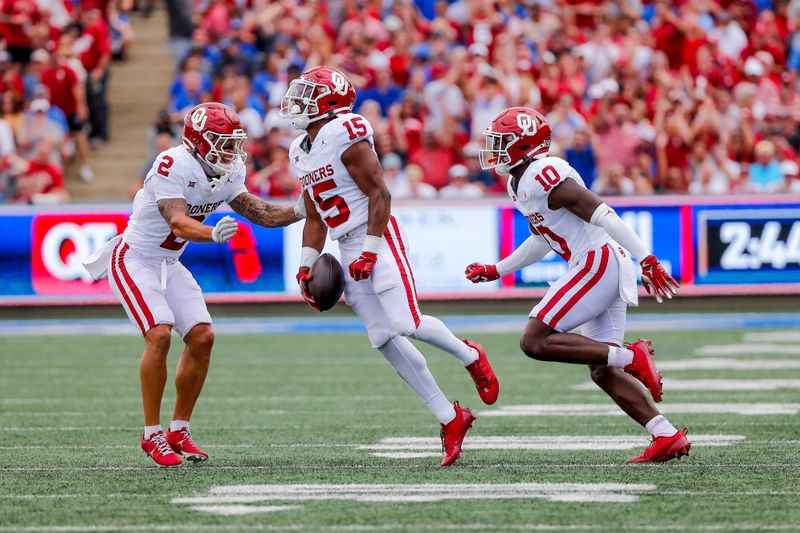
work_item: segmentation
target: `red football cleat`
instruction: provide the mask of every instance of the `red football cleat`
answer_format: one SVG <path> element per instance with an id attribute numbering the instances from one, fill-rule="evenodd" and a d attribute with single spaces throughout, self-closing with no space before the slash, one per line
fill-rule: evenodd
<path id="1" fill-rule="evenodd" d="M 651 341 L 644 339 L 639 339 L 633 343 L 626 343 L 625 346 L 634 352 L 633 362 L 629 365 L 625 366 L 623 370 L 643 383 L 649 390 L 655 402 L 660 402 L 662 399 L 662 385 L 661 376 L 656 367 L 654 359 L 654 351 Z"/>
<path id="2" fill-rule="evenodd" d="M 441 437 L 444 456 L 441 465 L 443 467 L 448 467 L 454 463 L 460 456 L 462 443 L 466 433 L 471 427 L 475 417 L 471 412 L 469 408 L 462 408 L 457 401 L 454 404 L 456 415 L 454 419 L 447 424 L 441 424 Z"/>
<path id="3" fill-rule="evenodd" d="M 193 441 L 189 428 L 183 428 L 177 431 L 167 431 L 166 436 L 166 441 L 175 452 L 185 458 L 193 462 L 201 462 L 208 459 L 208 454 L 197 446 Z"/>
<path id="4" fill-rule="evenodd" d="M 671 437 L 654 437 L 651 444 L 640 456 L 629 459 L 627 463 L 664 462 L 687 455 L 691 447 L 691 443 L 686 436 L 688 429 L 684 428 Z"/>
<path id="5" fill-rule="evenodd" d="M 154 460 L 160 467 L 173 467 L 181 465 L 183 461 L 173 450 L 167 442 L 164 436 L 164 433 L 160 431 L 146 440 L 142 434 L 141 446 L 144 452 Z"/>
<path id="6" fill-rule="evenodd" d="M 463 342 L 477 351 L 479 355 L 478 359 L 465 367 L 471 376 L 474 382 L 480 397 L 484 403 L 490 405 L 496 402 L 499 392 L 499 382 L 486 356 L 485 352 L 480 344 L 464 339 Z"/>

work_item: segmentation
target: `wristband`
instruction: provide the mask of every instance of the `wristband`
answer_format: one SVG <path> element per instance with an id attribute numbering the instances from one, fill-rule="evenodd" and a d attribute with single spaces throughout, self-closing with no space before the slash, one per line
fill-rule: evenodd
<path id="1" fill-rule="evenodd" d="M 312 247 L 304 246 L 301 251 L 300 267 L 306 267 L 311 268 L 315 261 L 319 258 L 320 252 Z"/>
<path id="2" fill-rule="evenodd" d="M 362 251 L 377 254 L 381 245 L 383 241 L 382 237 L 367 234 L 365 237 L 362 249 Z"/>

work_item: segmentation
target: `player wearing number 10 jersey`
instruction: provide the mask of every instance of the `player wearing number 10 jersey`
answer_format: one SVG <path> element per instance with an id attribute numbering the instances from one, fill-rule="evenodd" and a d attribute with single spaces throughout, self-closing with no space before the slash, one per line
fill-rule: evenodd
<path id="1" fill-rule="evenodd" d="M 178 260 L 189 241 L 225 243 L 234 237 L 239 226 L 231 216 L 222 217 L 213 227 L 201 223 L 225 201 L 236 212 L 255 224 L 271 227 L 289 225 L 305 215 L 300 208 L 274 206 L 249 193 L 244 184 L 244 142 L 247 136 L 234 110 L 220 103 L 205 103 L 190 109 L 184 120 L 183 143 L 158 155 L 133 203 L 133 211 L 127 229 L 86 262 L 86 267 L 96 279 L 107 272 L 111 289 L 145 339 L 145 350 L 139 365 L 145 422 L 141 445 L 144 451 L 160 466 L 179 466 L 183 460 L 204 461 L 209 456 L 193 442 L 188 423 L 207 374 L 214 337 L 210 317 L 200 288 L 191 274 Z M 176 398 L 173 419 L 165 435 L 160 425 L 160 407 L 167 374 L 166 360 L 173 328 L 186 343 L 175 374 Z"/>
<path id="2" fill-rule="evenodd" d="M 690 446 L 684 431 L 679 431 L 662 416 L 636 379 L 645 385 L 656 402 L 662 401 L 661 377 L 656 369 L 651 341 L 642 339 L 622 347 L 627 305 L 637 305 L 635 274 L 628 250 L 641 262 L 643 283 L 648 291 L 654 291 L 659 302 L 676 294 L 677 284 L 642 242 L 602 200 L 586 188 L 579 174 L 564 159 L 549 156 L 551 129 L 545 118 L 535 110 L 515 106 L 500 113 L 485 132 L 486 148 L 479 153 L 481 167 L 511 176 L 508 183 L 508 193 L 517 208 L 528 220 L 532 235 L 515 251 L 496 265 L 473 263 L 466 268 L 466 277 L 474 282 L 491 281 L 538 261 L 552 250 L 568 262 L 568 273 L 551 286 L 542 300 L 533 309 L 521 340 L 521 349 L 533 359 L 588 365 L 593 380 L 632 418 L 647 428 L 654 437 L 651 446 L 630 462 L 650 462 L 665 461 L 688 453 Z M 582 336 L 568 332 L 580 326 Z"/>
<path id="3" fill-rule="evenodd" d="M 307 133 L 297 138 L 290 147 L 290 162 L 301 182 L 308 216 L 304 227 L 301 265 L 297 277 L 304 298 L 316 309 L 316 303 L 306 289 L 311 278 L 310 268 L 322 250 L 327 234 L 338 242 L 342 263 L 349 266 L 345 284 L 345 299 L 364 322 L 369 339 L 439 420 L 445 454 L 441 466 L 449 466 L 459 457 L 462 441 L 474 418 L 469 410 L 449 402 L 429 371 L 424 357 L 406 337 L 412 337 L 438 347 L 459 359 L 471 375 L 483 401 L 490 404 L 495 402 L 499 391 L 498 381 L 480 345 L 467 341 L 460 341 L 436 318 L 422 314 L 418 304 L 413 274 L 409 264 L 405 237 L 397 221 L 390 213 L 390 195 L 383 181 L 381 167 L 373 147 L 373 129 L 364 117 L 350 112 L 356 96 L 351 84 L 343 72 L 327 67 L 315 67 L 291 83 L 283 100 L 281 114 Z"/>

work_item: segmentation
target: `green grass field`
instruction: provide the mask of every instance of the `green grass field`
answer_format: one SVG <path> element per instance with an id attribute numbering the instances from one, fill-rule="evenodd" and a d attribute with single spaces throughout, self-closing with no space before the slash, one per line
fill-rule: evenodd
<path id="1" fill-rule="evenodd" d="M 689 457 L 661 465 L 624 464 L 646 444 L 644 431 L 622 415 L 488 416 L 482 413 L 520 404 L 611 404 L 604 394 L 575 387 L 589 381 L 586 368 L 526 360 L 513 334 L 474 334 L 471 338 L 484 344 L 501 382 L 500 401 L 484 410 L 466 373 L 454 358 L 423 346 L 432 370 L 450 399 L 471 407 L 478 417 L 457 466 L 440 470 L 438 450 L 426 445 L 411 451 L 437 452 L 437 456 L 400 459 L 373 455 L 391 452 L 391 440 L 379 450 L 359 447 L 379 444 L 384 438 L 423 437 L 438 440 L 438 424 L 363 335 L 218 336 L 212 369 L 192 422 L 196 440 L 212 454 L 209 463 L 170 470 L 158 469 L 138 448 L 141 430 L 137 358 L 141 350 L 141 339 L 126 337 L 0 337 L 0 531 L 416 530 L 800 530 L 800 418 L 791 406 L 761 406 L 767 413 L 743 415 L 733 413 L 684 412 L 667 415 L 678 426 L 700 436 Z M 703 404 L 800 404 L 798 357 L 777 352 L 716 356 L 718 369 L 681 369 L 704 345 L 736 345 L 743 342 L 745 331 L 659 332 L 646 335 L 655 341 L 657 359 L 676 369 L 666 370 L 664 405 L 689 404 L 688 410 L 704 411 Z M 582 441 L 604 443 L 603 436 L 641 438 L 629 449 L 563 450 Z M 707 388 L 724 388 L 730 379 L 746 380 L 753 388 L 770 379 L 777 390 L 688 390 L 693 380 L 712 379 Z M 408 501 L 411 487 L 362 487 L 362 498 L 353 495 L 354 487 L 283 487 L 285 485 L 416 485 L 417 501 Z M 567 437 L 525 449 L 512 443 L 536 441 L 501 437 Z M 749 369 L 747 362 L 757 359 L 782 360 L 772 369 Z M 500 437 L 479 449 L 470 449 L 470 437 Z M 169 384 L 162 422 L 169 422 L 173 395 Z M 463 499 L 434 499 L 442 491 L 427 484 L 447 485 L 448 493 Z M 170 376 L 178 357 L 177 341 L 170 356 Z"/>

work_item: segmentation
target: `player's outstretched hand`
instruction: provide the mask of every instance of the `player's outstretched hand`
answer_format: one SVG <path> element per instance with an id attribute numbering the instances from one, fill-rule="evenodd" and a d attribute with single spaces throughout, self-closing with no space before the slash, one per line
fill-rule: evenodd
<path id="1" fill-rule="evenodd" d="M 677 290 L 680 286 L 673 277 L 667 273 L 656 257 L 650 254 L 641 261 L 642 273 L 642 283 L 648 294 L 654 294 L 659 304 L 662 303 L 664 298 L 671 299 L 673 295 L 677 295 Z"/>
<path id="2" fill-rule="evenodd" d="M 356 281 L 364 280 L 369 278 L 377 260 L 377 255 L 371 252 L 363 251 L 359 258 L 352 262 L 349 266 L 349 272 L 352 278 Z"/>
<path id="3" fill-rule="evenodd" d="M 476 262 L 466 266 L 465 273 L 467 279 L 474 283 L 488 282 L 496 280 L 500 277 L 495 265 L 491 264 L 484 264 Z"/>
<path id="4" fill-rule="evenodd" d="M 220 243 L 224 243 L 230 240 L 236 233 L 238 229 L 238 222 L 230 216 L 225 216 L 218 221 L 212 230 L 212 241 Z"/>
<path id="5" fill-rule="evenodd" d="M 300 268 L 296 276 L 297 281 L 299 285 L 301 294 L 305 301 L 314 309 L 319 312 L 322 312 L 315 299 L 311 294 L 308 287 L 308 283 L 314 278 L 310 271 L 310 268 L 306 266 Z"/>

